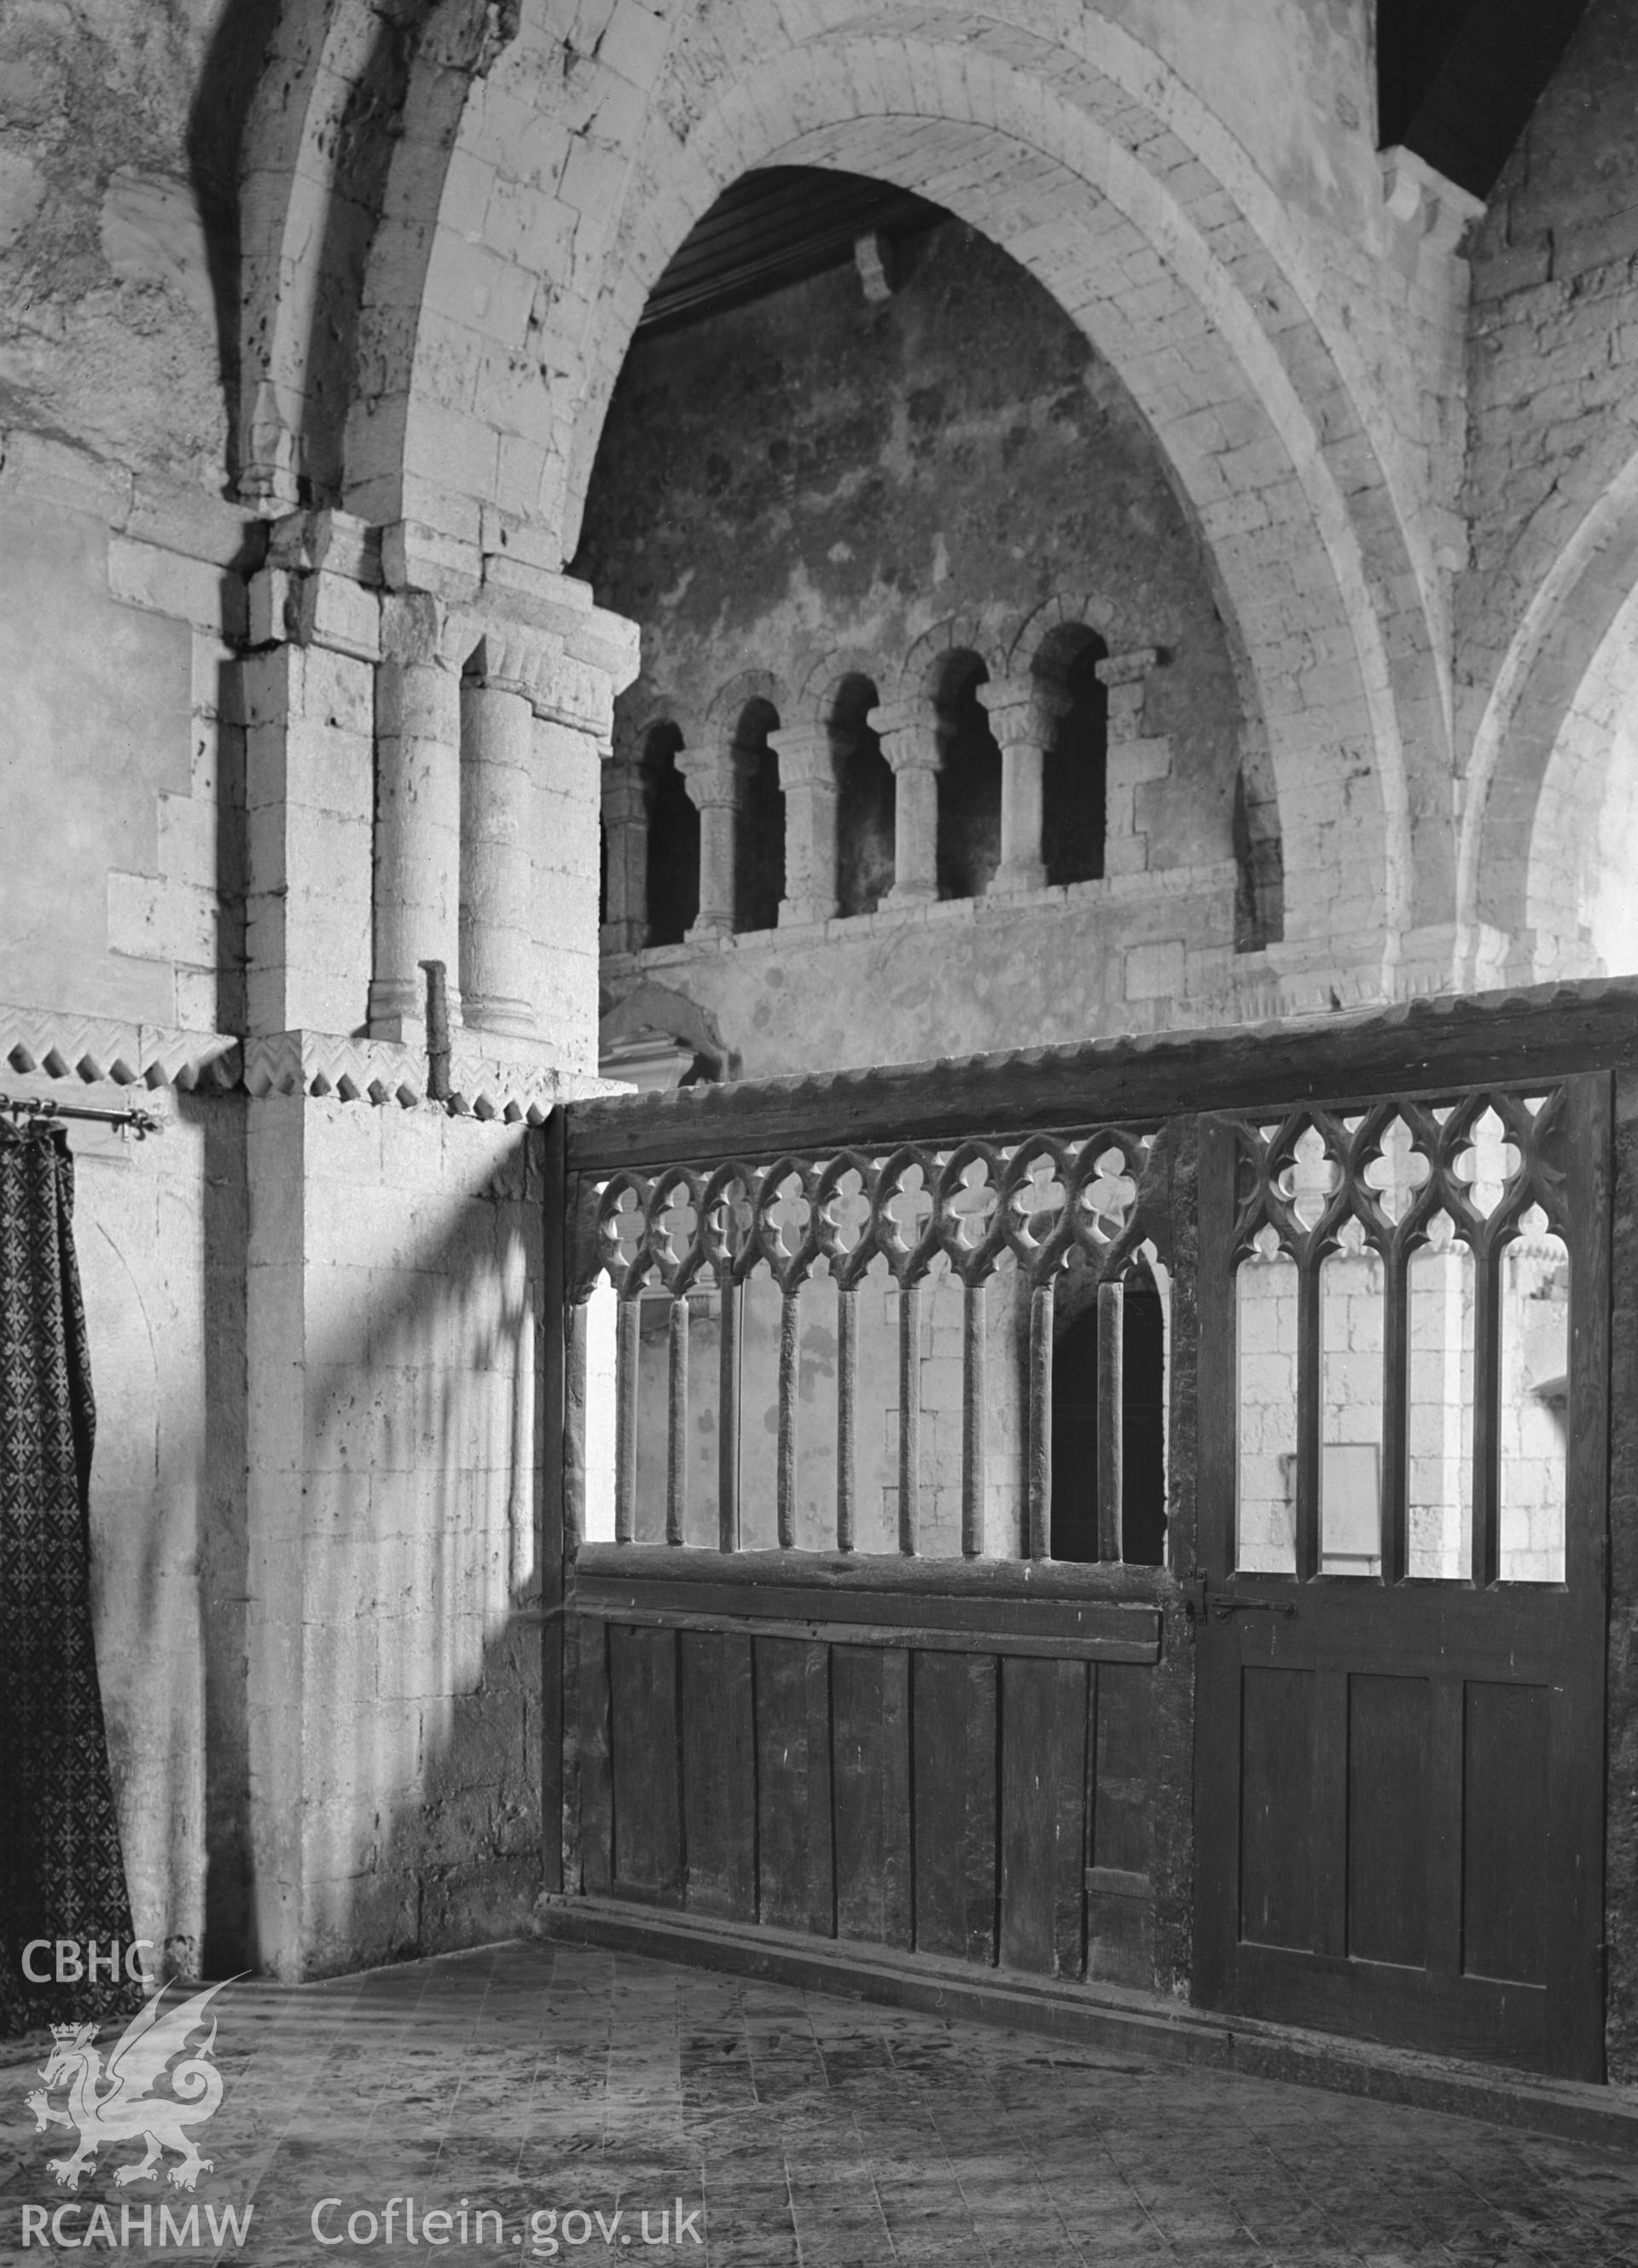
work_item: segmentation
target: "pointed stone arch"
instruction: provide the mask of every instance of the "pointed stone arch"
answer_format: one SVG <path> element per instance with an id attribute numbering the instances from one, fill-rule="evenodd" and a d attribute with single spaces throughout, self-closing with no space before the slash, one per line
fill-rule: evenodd
<path id="1" fill-rule="evenodd" d="M 1396 983 L 1400 936 L 1450 920 L 1454 884 L 1448 679 L 1433 656 L 1437 575 L 1388 403 L 1330 302 L 1318 244 L 1293 227 L 1252 158 L 1154 52 L 1100 16 L 1055 24 L 889 1 L 865 20 L 841 0 L 750 0 L 731 18 L 684 22 L 650 85 L 621 76 L 615 58 L 575 51 L 540 0 L 525 0 L 520 30 L 487 79 L 470 70 L 453 164 L 440 145 L 445 92 L 405 103 L 437 129 L 411 134 L 398 154 L 363 297 L 357 412 L 349 427 L 345 501 L 368 518 L 420 527 L 469 575 L 507 548 L 552 572 L 576 541 L 582 498 L 611 389 L 650 285 L 688 226 L 747 167 L 775 160 L 863 171 L 919 191 L 981 229 L 1051 291 L 1128 387 L 1194 513 L 1267 730 L 1286 854 L 1286 942 L 1276 950 L 1290 1005 L 1375 995 Z M 402 283 L 421 244 L 429 247 L 418 286 Z"/>

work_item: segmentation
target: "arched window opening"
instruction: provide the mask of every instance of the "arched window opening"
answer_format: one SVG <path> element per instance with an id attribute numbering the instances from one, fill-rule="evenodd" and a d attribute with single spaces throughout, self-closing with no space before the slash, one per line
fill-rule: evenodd
<path id="1" fill-rule="evenodd" d="M 734 758 L 741 776 L 735 841 L 734 928 L 737 932 L 775 928 L 785 888 L 784 827 L 785 799 L 779 782 L 777 754 L 768 744 L 768 734 L 779 728 L 780 716 L 771 703 L 759 696 L 745 703 L 734 737 Z"/>
<path id="2" fill-rule="evenodd" d="M 1159 1292 L 1148 1268 L 1140 1264 L 1125 1280 L 1123 1301 L 1121 1401 L 1122 1431 L 1121 1557 L 1127 1564 L 1158 1566 L 1164 1564 L 1166 1521 L 1164 1448 L 1164 1313 Z"/>
<path id="3" fill-rule="evenodd" d="M 1056 1336 L 1053 1351 L 1051 1413 L 1051 1557 L 1060 1560 L 1096 1563 L 1099 1558 L 1098 1487 L 1098 1318 L 1095 1303 L 1077 1316 Z"/>
<path id="4" fill-rule="evenodd" d="M 697 917 L 699 906 L 700 825 L 698 812 L 688 796 L 675 759 L 683 744 L 679 728 L 669 722 L 654 725 L 645 739 L 641 765 L 648 810 L 648 850 L 646 873 L 646 943 L 651 946 L 680 943 Z"/>
<path id="5" fill-rule="evenodd" d="M 863 675 L 849 674 L 838 688 L 828 725 L 838 782 L 836 900 L 841 916 L 863 915 L 876 910 L 893 886 L 896 852 L 894 780 L 877 733 L 866 720 L 878 696 L 875 685 Z"/>
<path id="6" fill-rule="evenodd" d="M 1048 659 L 1038 673 L 1058 696 L 1054 704 L 1059 711 L 1045 755 L 1042 782 L 1042 854 L 1048 885 L 1059 886 L 1098 879 L 1104 875 L 1106 815 L 1107 693 L 1096 671 L 1105 650 L 1101 640 L 1082 629 L 1066 666 L 1058 670 Z"/>
<path id="7" fill-rule="evenodd" d="M 985 892 L 999 862 L 1003 763 L 977 689 L 988 681 L 988 671 L 977 655 L 958 651 L 949 657 L 935 698 L 942 763 L 937 780 L 937 883 L 940 900 L 974 898 Z"/>
<path id="8" fill-rule="evenodd" d="M 1243 769 L 1236 777 L 1231 824 L 1233 850 L 1237 868 L 1236 911 L 1236 951 L 1255 951 L 1283 936 L 1283 868 L 1277 808 L 1271 799 L 1259 795 Z"/>
<path id="9" fill-rule="evenodd" d="M 1166 1522 L 1164 1466 L 1165 1334 L 1164 1305 L 1153 1276 L 1141 1259 L 1121 1281 L 1101 1285 L 1056 1335 L 1053 1352 L 1051 1412 L 1051 1557 L 1086 1564 L 1113 1557 L 1130 1565 L 1163 1565 Z M 1113 1424 L 1119 1427 L 1119 1461 L 1100 1454 L 1103 1435 Z M 1111 1493 L 1107 1521 L 1100 1524 L 1100 1491 Z"/>

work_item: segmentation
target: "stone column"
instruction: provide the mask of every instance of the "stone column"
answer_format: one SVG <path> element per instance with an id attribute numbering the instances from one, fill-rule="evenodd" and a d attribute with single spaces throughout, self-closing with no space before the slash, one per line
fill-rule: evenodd
<path id="1" fill-rule="evenodd" d="M 675 762 L 701 819 L 700 844 L 699 912 L 687 939 L 690 943 L 729 935 L 734 931 L 736 831 L 743 790 L 744 770 L 736 752 L 731 747 L 681 750 Z"/>
<path id="2" fill-rule="evenodd" d="M 1143 735 L 1142 725 L 1147 677 L 1160 659 L 1157 649 L 1142 649 L 1097 661 L 1094 670 L 1107 691 L 1107 742 L 1105 877 L 1146 872 L 1149 865 L 1149 836 L 1139 825 L 1138 790 L 1142 784 L 1165 777 L 1171 770 L 1172 752 L 1169 736 Z"/>
<path id="3" fill-rule="evenodd" d="M 876 706 L 865 720 L 878 734 L 882 751 L 893 771 L 895 783 L 895 881 L 883 905 L 893 908 L 929 903 L 937 898 L 937 775 L 943 764 L 930 703 L 916 700 Z"/>
<path id="4" fill-rule="evenodd" d="M 769 744 L 776 752 L 785 811 L 785 894 L 779 909 L 779 926 L 818 923 L 834 917 L 837 909 L 836 883 L 838 780 L 829 731 L 823 725 L 782 728 L 768 734 Z"/>
<path id="5" fill-rule="evenodd" d="M 420 963 L 434 958 L 445 964 L 451 1024 L 459 1023 L 460 701 L 458 648 L 444 604 L 425 592 L 408 592 L 389 596 L 383 606 L 383 658 L 378 681 L 377 732 L 378 778 L 373 932 L 374 968 L 369 993 L 369 1032 L 371 1038 L 423 1042 L 426 978 Z"/>
<path id="6" fill-rule="evenodd" d="M 375 533 L 346 514 L 296 513 L 274 525 L 266 564 L 251 580 L 248 594 L 250 651 L 241 666 L 246 730 L 248 861 L 246 929 L 247 1035 L 260 1038 L 299 1029 L 341 1035 L 355 1030 L 364 1016 L 371 965 L 374 684 L 380 646 L 379 558 Z"/>
<path id="7" fill-rule="evenodd" d="M 481 676 L 462 685 L 460 695 L 460 762 L 459 968 L 463 1019 L 468 1026 L 520 1037 L 534 1037 L 532 915 L 534 718 L 530 696 L 507 669 L 504 645 L 500 667 L 491 665 L 492 641 L 485 637 Z"/>
<path id="8" fill-rule="evenodd" d="M 1005 895 L 1040 889 L 1046 882 L 1042 834 L 1044 759 L 1055 718 L 1068 703 L 1064 696 L 1033 679 L 991 681 L 977 688 L 979 700 L 989 715 L 992 733 L 1003 756 L 1000 860 L 987 894 Z"/>
<path id="9" fill-rule="evenodd" d="M 640 951 L 647 940 L 648 907 L 649 800 L 640 765 L 626 755 L 617 755 L 604 767 L 601 791 L 601 812 L 606 850 L 606 916 L 601 929 L 602 948 L 608 953 Z"/>

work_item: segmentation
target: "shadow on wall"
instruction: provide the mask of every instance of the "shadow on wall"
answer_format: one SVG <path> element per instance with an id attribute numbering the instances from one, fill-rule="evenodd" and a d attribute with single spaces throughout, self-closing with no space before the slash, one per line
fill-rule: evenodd
<path id="1" fill-rule="evenodd" d="M 510 1934 L 523 1927 L 541 1881 L 540 1476 L 536 1348 L 541 1317 L 544 1136 L 526 1129 L 485 1127 L 433 1110 L 377 1112 L 343 1104 L 315 1127 L 304 1199 L 332 1266 L 310 1268 L 306 1474 L 299 1498 L 301 1566 L 282 1604 L 301 1613 L 301 1750 L 282 1767 L 299 1790 L 300 1822 L 280 1845 L 273 1880 L 264 1819 L 245 1891 L 254 1932 L 245 1957 L 291 1972 L 291 1873 L 300 1877 L 300 1972 L 320 1975 Z M 291 1736 L 276 1694 L 251 1697 L 251 1755 Z"/>
<path id="2" fill-rule="evenodd" d="M 92 1375 L 101 1367 L 107 1422 L 92 1484 L 99 1513 L 99 1649 L 127 1856 L 141 1933 L 163 1937 L 169 1971 L 220 1976 L 247 1968 L 291 1974 L 298 1912 L 303 1974 L 324 1974 L 517 1933 L 541 1885 L 541 1653 L 537 1337 L 541 1318 L 544 1136 L 420 1112 L 334 1103 L 319 1130 L 316 1171 L 297 1185 L 310 1246 L 325 1256 L 306 1268 L 307 1339 L 294 1345 L 291 1440 L 271 1436 L 289 1532 L 256 1549 L 246 1499 L 248 1396 L 269 1387 L 246 1371 L 245 1098 L 179 1096 L 176 1158 L 190 1129 L 202 1138 L 202 1186 L 127 1178 L 81 1216 L 94 1287 Z M 97 1225 L 111 1211 L 158 1225 L 111 1243 Z M 263 1691 L 249 1688 L 257 1616 L 282 1621 L 261 1646 Z M 254 1818 L 252 1788 L 275 1762 L 275 1819 L 265 1780 Z M 168 1280 L 159 1264 L 167 1233 L 178 1261 Z"/>

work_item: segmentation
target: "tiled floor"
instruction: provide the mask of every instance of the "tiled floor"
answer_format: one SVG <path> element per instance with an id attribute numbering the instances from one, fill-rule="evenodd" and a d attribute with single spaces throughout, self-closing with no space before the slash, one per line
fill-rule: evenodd
<path id="1" fill-rule="evenodd" d="M 62 2129 L 38 2136 L 25 2102 L 39 2063 L 0 2063 L 0 2259 L 40 2264 L 49 2257 L 24 2208 L 70 2206 L 58 2234 L 84 2240 L 76 2258 L 241 2257 L 261 2268 L 323 2262 L 635 2261 L 812 2268 L 1164 2264 L 1638 2264 L 1638 2167 L 1608 2152 L 1509 2134 L 1474 2122 L 1216 2073 L 1187 2071 L 577 1947 L 508 1946 L 301 1991 L 235 1985 L 220 1995 L 217 2060 L 227 2083 L 222 2108 L 196 2137 L 214 2169 L 193 2193 L 112 2179 L 136 2146 L 108 2147 L 76 2194 L 56 2189 L 45 2161 L 62 2150 Z M 158 2237 L 162 2201 L 174 2218 L 200 2204 L 199 2245 L 143 2250 L 143 2205 Z M 210 2242 L 209 2208 L 252 2208 L 241 2252 Z M 116 2250 L 101 2242 L 100 2200 Z"/>

